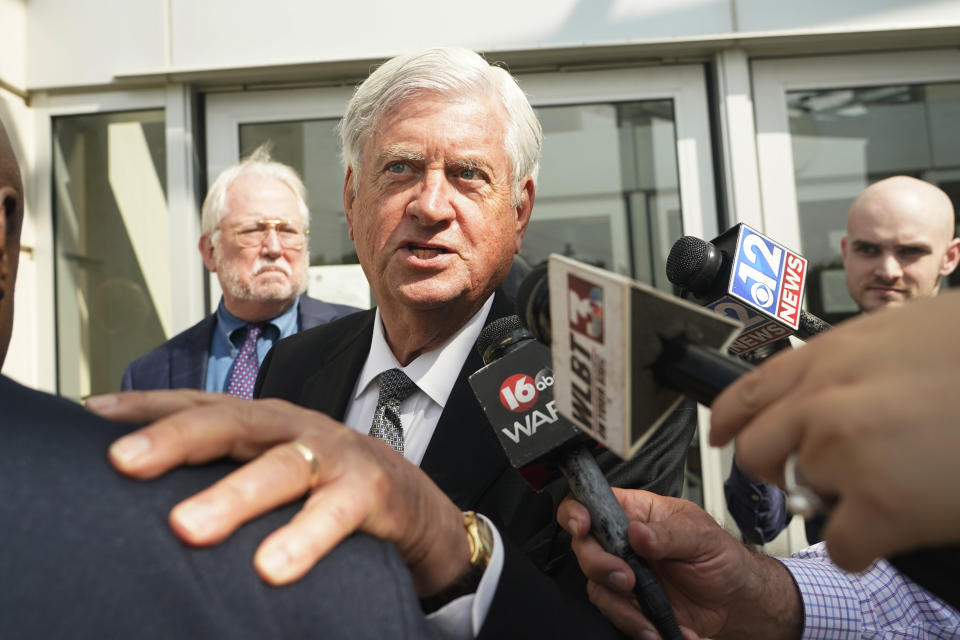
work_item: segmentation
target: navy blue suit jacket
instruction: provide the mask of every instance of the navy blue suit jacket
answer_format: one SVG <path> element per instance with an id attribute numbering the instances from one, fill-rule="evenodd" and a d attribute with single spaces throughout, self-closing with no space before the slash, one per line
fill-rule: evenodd
<path id="1" fill-rule="evenodd" d="M 434 638 L 423 618 L 407 570 L 392 546 L 359 534 L 343 542 L 304 579 L 285 588 L 268 587 L 252 567 L 253 552 L 267 534 L 286 523 L 300 507 L 298 503 L 254 521 L 220 545 L 204 549 L 187 547 L 174 537 L 166 520 L 172 505 L 212 483 L 236 466 L 228 462 L 177 470 L 151 482 L 137 482 L 114 473 L 106 458 L 107 445 L 130 427 L 104 421 L 71 402 L 26 388 L 0 375 L 0 577 L 0 638 L 239 638 L 255 640 L 278 638 Z"/>
<path id="2" fill-rule="evenodd" d="M 527 620 L 534 637 L 570 638 L 618 636 L 597 614 L 591 621 L 591 611 L 585 611 L 586 583 L 569 548 L 569 536 L 558 527 L 555 516 L 560 499 L 569 492 L 565 481 L 561 477 L 536 494 L 513 469 L 468 382 L 468 376 L 484 365 L 476 350 L 470 351 L 419 466 L 459 508 L 479 511 L 491 519 L 506 539 L 508 554 L 500 590 L 486 622 L 485 637 L 497 638 L 507 627 L 517 630 L 520 619 Z M 351 393 L 370 349 L 375 312 L 370 309 L 279 341 L 261 365 L 254 397 L 279 397 L 343 421 Z M 622 463 L 608 451 L 597 458 L 614 486 L 642 488 L 666 495 L 680 495 L 687 450 L 696 426 L 696 404 L 686 400 L 632 460 Z M 486 322 L 514 313 L 514 302 L 498 290 Z M 554 614 L 543 617 L 533 616 L 538 603 Z"/>
<path id="3" fill-rule="evenodd" d="M 178 334 L 151 351 L 133 360 L 127 367 L 123 375 L 121 390 L 145 390 L 186 388 L 203 390 L 213 334 L 216 326 L 216 315 L 211 314 L 195 325 Z M 360 309 L 345 305 L 329 303 L 302 295 L 300 299 L 298 313 L 298 330 L 303 331 L 355 312 Z"/>

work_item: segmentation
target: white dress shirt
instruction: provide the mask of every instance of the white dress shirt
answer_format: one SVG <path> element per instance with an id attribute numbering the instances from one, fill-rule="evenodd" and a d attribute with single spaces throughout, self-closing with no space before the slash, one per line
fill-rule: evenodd
<path id="1" fill-rule="evenodd" d="M 419 466 L 450 394 L 463 366 L 481 331 L 493 301 L 492 295 L 482 307 L 459 331 L 438 347 L 417 357 L 404 368 L 400 365 L 386 341 L 379 307 L 376 312 L 370 351 L 358 378 L 345 413 L 345 424 L 362 433 L 369 433 L 379 396 L 379 384 L 377 378 L 382 372 L 395 368 L 401 369 L 417 386 L 417 390 L 399 405 L 404 436 L 404 457 Z"/>
<path id="2" fill-rule="evenodd" d="M 400 404 L 400 416 L 404 437 L 404 458 L 419 466 L 451 392 L 463 366 L 483 327 L 493 302 L 492 295 L 459 331 L 438 347 L 417 357 L 405 367 L 400 365 L 386 341 L 379 307 L 376 312 L 370 351 L 358 378 L 345 413 L 344 423 L 358 432 L 369 434 L 379 395 L 378 376 L 384 371 L 395 368 L 401 369 L 417 386 L 417 390 Z M 476 592 L 456 599 L 427 617 L 443 637 L 450 640 L 468 640 L 476 637 L 487 615 L 502 571 L 504 556 L 502 541 L 496 528 L 487 520 L 494 534 L 494 551 Z"/>

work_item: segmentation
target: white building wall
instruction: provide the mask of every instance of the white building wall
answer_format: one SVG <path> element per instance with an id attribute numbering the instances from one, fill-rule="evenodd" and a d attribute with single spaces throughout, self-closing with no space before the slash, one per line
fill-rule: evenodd
<path id="1" fill-rule="evenodd" d="M 568 0 L 488 0 L 481 8 L 435 0 L 422 0 L 414 6 L 387 0 L 365 0 L 347 3 L 298 0 L 85 0 L 32 0 L 29 4 L 27 86 L 32 89 L 110 84 L 117 76 L 382 58 L 428 45 L 455 44 L 490 52 L 726 38 L 771 32 L 796 33 L 897 29 L 960 25 L 960 0 L 811 0 L 801 3 L 778 0 Z"/>
<path id="2" fill-rule="evenodd" d="M 167 46 L 168 37 L 167 2 L 163 0 L 86 0 L 79 2 L 68 0 L 30 0 L 27 8 L 29 15 L 27 29 L 28 39 L 27 62 L 28 85 L 31 89 L 62 86 L 84 86 L 110 84 L 118 72 L 132 68 L 162 68 L 168 65 Z"/>
<path id="3" fill-rule="evenodd" d="M 803 31 L 838 31 L 886 29 L 897 30 L 954 25 L 960 23 L 960 4 L 954 0 L 809 0 L 801 2 L 782 0 L 731 0 L 736 16 L 736 29 L 741 32 L 794 30 Z"/>

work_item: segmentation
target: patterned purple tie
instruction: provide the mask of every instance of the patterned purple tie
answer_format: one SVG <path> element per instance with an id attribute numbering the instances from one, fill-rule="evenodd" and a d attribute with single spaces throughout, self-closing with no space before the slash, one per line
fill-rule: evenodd
<path id="1" fill-rule="evenodd" d="M 400 417 L 399 407 L 401 402 L 410 396 L 418 387 L 404 372 L 399 369 L 394 368 L 379 374 L 379 394 L 372 425 L 369 434 L 383 440 L 400 453 L 404 454 L 404 435 Z"/>
<path id="2" fill-rule="evenodd" d="M 226 390 L 228 394 L 242 398 L 251 399 L 252 397 L 259 366 L 257 351 L 257 340 L 261 333 L 263 326 L 256 324 L 250 324 L 246 327 L 247 332 L 246 337 L 233 363 L 228 379 Z"/>

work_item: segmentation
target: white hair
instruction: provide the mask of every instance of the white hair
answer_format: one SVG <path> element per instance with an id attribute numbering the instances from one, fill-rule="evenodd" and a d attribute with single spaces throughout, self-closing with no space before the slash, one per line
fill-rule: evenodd
<path id="1" fill-rule="evenodd" d="M 220 173 L 209 190 L 202 206 L 202 233 L 209 234 L 217 233 L 220 222 L 226 214 L 228 188 L 239 178 L 248 175 L 254 175 L 275 179 L 286 185 L 295 195 L 304 226 L 309 229 L 310 218 L 307 202 L 307 190 L 296 170 L 289 166 L 272 159 L 269 150 L 269 143 L 263 143 L 247 157 L 240 162 L 229 167 Z"/>
<path id="2" fill-rule="evenodd" d="M 501 67 L 492 65 L 474 51 L 455 47 L 439 47 L 392 58 L 375 70 L 356 90 L 339 125 L 344 169 L 352 166 L 354 174 L 352 189 L 357 192 L 363 146 L 385 113 L 400 103 L 420 93 L 454 97 L 471 96 L 482 98 L 492 94 L 498 96 L 506 114 L 504 145 L 511 167 L 511 189 L 514 206 L 521 200 L 521 180 L 529 174 L 536 185 L 542 144 L 541 126 L 526 96 L 510 73 Z"/>

